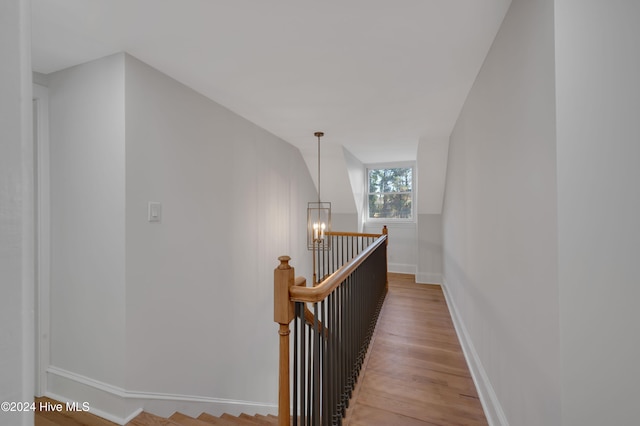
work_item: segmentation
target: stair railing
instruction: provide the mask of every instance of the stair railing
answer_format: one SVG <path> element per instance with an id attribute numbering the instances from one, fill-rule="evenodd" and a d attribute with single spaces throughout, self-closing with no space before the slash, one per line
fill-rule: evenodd
<path id="1" fill-rule="evenodd" d="M 327 232 L 322 243 L 318 245 L 318 250 L 314 251 L 315 258 L 313 263 L 314 265 L 314 286 L 321 282 L 341 267 L 347 262 L 356 256 L 381 236 L 389 234 L 386 225 L 382 229 L 382 234 L 368 233 Z"/>
<path id="2" fill-rule="evenodd" d="M 368 348 L 387 289 L 387 232 L 375 237 L 370 244 L 359 249 L 357 254 L 315 286 L 307 287 L 305 277 L 295 277 L 295 269 L 289 265 L 290 258 L 284 255 L 279 258 L 281 264 L 274 270 L 274 319 L 279 325 L 280 345 L 278 426 L 310 426 L 341 425 L 367 352 Z M 293 355 L 290 357 L 290 324 L 293 320 Z M 363 234 L 352 234 L 359 238 Z M 290 358 L 294 362 L 291 369 Z"/>

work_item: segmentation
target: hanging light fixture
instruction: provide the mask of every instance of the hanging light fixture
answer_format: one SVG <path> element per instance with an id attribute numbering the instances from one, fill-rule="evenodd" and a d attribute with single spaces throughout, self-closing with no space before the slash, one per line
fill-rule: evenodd
<path id="1" fill-rule="evenodd" d="M 331 202 L 321 202 L 321 183 L 320 179 L 321 175 L 320 164 L 320 140 L 324 133 L 322 132 L 315 132 L 314 135 L 318 140 L 318 178 L 317 182 L 318 188 L 318 198 L 317 202 L 309 202 L 307 212 L 307 233 L 308 249 L 313 251 L 318 250 L 330 250 L 330 239 L 327 234 L 331 228 Z"/>

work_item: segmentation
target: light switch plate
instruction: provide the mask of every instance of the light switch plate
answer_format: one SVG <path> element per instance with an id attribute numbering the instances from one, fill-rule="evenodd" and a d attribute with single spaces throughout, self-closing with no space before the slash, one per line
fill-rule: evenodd
<path id="1" fill-rule="evenodd" d="M 159 202 L 149 202 L 148 207 L 148 221 L 151 223 L 159 223 L 161 222 L 162 214 L 162 204 Z"/>

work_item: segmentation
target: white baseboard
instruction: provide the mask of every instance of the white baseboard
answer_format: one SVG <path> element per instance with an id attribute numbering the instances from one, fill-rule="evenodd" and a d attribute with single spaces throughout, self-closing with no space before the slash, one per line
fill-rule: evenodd
<path id="1" fill-rule="evenodd" d="M 423 284 L 429 284 L 442 285 L 442 273 L 424 273 L 418 272 L 416 275 L 416 283 Z"/>
<path id="2" fill-rule="evenodd" d="M 397 273 L 416 275 L 417 270 L 416 265 L 407 264 L 389 263 L 388 266 L 388 272 Z"/>
<path id="3" fill-rule="evenodd" d="M 265 403 L 200 396 L 148 392 L 130 391 L 101 382 L 66 370 L 51 366 L 47 370 L 48 379 L 46 396 L 65 403 L 77 402 L 81 407 L 84 402 L 88 402 L 91 413 L 120 425 L 124 425 L 139 414 L 142 410 L 164 417 L 168 417 L 176 411 L 192 416 L 197 416 L 203 412 L 218 415 L 225 413 L 236 415 L 243 413 L 254 414 L 277 414 L 277 404 Z"/>
<path id="4" fill-rule="evenodd" d="M 489 426 L 509 426 L 507 419 L 488 377 L 466 328 L 460 316 L 452 297 L 449 293 L 446 279 L 443 275 L 442 284 L 443 291 L 447 305 L 451 314 L 455 329 L 462 347 L 465 358 L 469 367 L 472 378 L 475 383 Z"/>

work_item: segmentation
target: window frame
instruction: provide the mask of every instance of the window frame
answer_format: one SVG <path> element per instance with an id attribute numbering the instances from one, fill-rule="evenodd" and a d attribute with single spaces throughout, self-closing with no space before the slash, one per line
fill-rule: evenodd
<path id="1" fill-rule="evenodd" d="M 416 210 L 417 206 L 416 199 L 417 192 L 416 187 L 417 183 L 416 166 L 415 162 L 411 161 L 405 161 L 403 162 L 390 162 L 365 164 L 364 172 L 365 176 L 364 189 L 364 223 L 416 223 L 416 219 L 417 215 Z M 370 194 L 376 194 L 376 192 L 369 192 L 369 170 L 392 169 L 394 168 L 411 168 L 411 191 L 407 192 L 396 192 L 395 194 L 403 194 L 409 193 L 411 197 L 411 218 L 378 218 L 370 217 L 369 200 Z M 392 192 L 381 194 L 393 194 Z"/>

